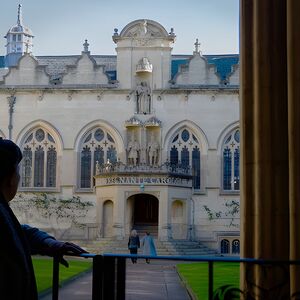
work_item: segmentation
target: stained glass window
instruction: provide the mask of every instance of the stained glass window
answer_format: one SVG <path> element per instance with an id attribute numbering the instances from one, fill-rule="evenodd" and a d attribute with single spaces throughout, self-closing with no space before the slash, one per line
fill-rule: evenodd
<path id="1" fill-rule="evenodd" d="M 193 185 L 194 189 L 200 189 L 200 151 L 198 147 L 197 146 L 193 149 L 192 154 L 192 162 L 193 180 Z"/>
<path id="2" fill-rule="evenodd" d="M 237 239 L 236 239 L 232 241 L 232 254 L 240 254 L 240 241 Z"/>
<path id="3" fill-rule="evenodd" d="M 183 168 L 192 168 L 193 184 L 194 189 L 200 189 L 200 149 L 198 139 L 194 133 L 188 128 L 184 128 L 177 132 L 172 141 L 170 151 L 170 163 L 173 169 L 175 170 L 177 166 Z"/>
<path id="4" fill-rule="evenodd" d="M 221 254 L 229 254 L 230 252 L 230 244 L 228 240 L 227 239 L 223 239 L 221 242 Z"/>
<path id="5" fill-rule="evenodd" d="M 223 190 L 228 191 L 239 191 L 240 187 L 239 165 L 240 153 L 240 146 L 239 142 L 240 140 L 240 136 L 239 129 L 237 129 L 227 137 L 225 139 L 223 146 L 223 184 Z"/>
<path id="6" fill-rule="evenodd" d="M 35 187 L 41 188 L 56 187 L 57 169 L 57 153 L 56 148 L 57 146 L 54 138 L 48 131 L 43 128 L 36 128 L 29 132 L 25 138 L 25 141 L 21 148 L 22 148 L 23 156 L 21 168 L 21 186 L 26 188 Z"/>
<path id="7" fill-rule="evenodd" d="M 87 145 L 82 149 L 81 154 L 81 187 L 84 188 L 89 188 L 91 184 L 91 153 L 90 149 Z"/>
<path id="8" fill-rule="evenodd" d="M 46 175 L 47 181 L 46 186 L 49 187 L 55 187 L 56 183 L 56 172 L 57 154 L 55 149 L 52 144 L 47 152 L 47 177 Z"/>
<path id="9" fill-rule="evenodd" d="M 85 134 L 82 140 L 81 148 L 80 153 L 80 188 L 91 188 L 93 185 L 93 177 L 96 172 L 96 164 L 98 160 L 100 166 L 107 162 L 108 158 L 111 163 L 117 162 L 117 153 L 115 141 L 111 134 L 104 129 L 99 127 L 96 127 Z"/>

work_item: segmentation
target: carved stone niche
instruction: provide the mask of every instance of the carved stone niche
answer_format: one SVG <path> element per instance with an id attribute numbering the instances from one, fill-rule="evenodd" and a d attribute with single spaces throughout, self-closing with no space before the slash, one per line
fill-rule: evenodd
<path id="1" fill-rule="evenodd" d="M 154 117 L 153 117 L 146 121 L 144 125 L 146 129 L 146 160 L 148 165 L 155 166 L 161 164 L 161 147 L 160 143 L 161 127 L 161 121 Z"/>
<path id="2" fill-rule="evenodd" d="M 141 133 L 141 129 L 143 125 L 141 121 L 137 118 L 133 117 L 131 118 L 125 122 L 125 126 L 127 130 L 127 145 L 126 149 L 127 165 L 133 166 L 140 165 L 142 161 L 142 156 L 141 137 L 140 139 Z"/>

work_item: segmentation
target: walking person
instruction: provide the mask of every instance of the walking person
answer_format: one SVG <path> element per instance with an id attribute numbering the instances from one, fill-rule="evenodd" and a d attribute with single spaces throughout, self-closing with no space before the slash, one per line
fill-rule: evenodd
<path id="1" fill-rule="evenodd" d="M 149 255 L 156 256 L 157 254 L 156 249 L 153 238 L 152 237 L 150 234 L 150 232 L 146 232 L 146 233 L 142 240 L 143 250 L 143 255 Z M 149 264 L 151 259 L 147 258 L 146 261 L 147 264 Z"/>
<path id="2" fill-rule="evenodd" d="M 139 247 L 140 249 L 140 240 L 136 230 L 134 229 L 133 229 L 130 234 L 128 244 L 128 249 L 130 250 L 130 254 L 137 254 L 138 250 Z M 136 257 L 132 257 L 131 259 L 133 264 L 137 263 L 137 259 Z"/>

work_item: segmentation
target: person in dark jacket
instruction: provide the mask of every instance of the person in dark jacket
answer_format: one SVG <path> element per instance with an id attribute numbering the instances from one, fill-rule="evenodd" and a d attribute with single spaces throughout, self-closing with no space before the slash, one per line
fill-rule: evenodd
<path id="1" fill-rule="evenodd" d="M 38 296 L 35 277 L 31 257 L 32 254 L 37 254 L 53 256 L 57 256 L 63 265 L 68 266 L 67 261 L 62 257 L 66 254 L 80 254 L 87 251 L 72 243 L 59 241 L 45 232 L 39 230 L 28 225 L 21 225 L 9 206 L 9 202 L 13 199 L 16 194 L 20 177 L 19 172 L 19 164 L 22 158 L 22 154 L 19 147 L 11 141 L 0 138 L 0 298 L 7 300 L 37 300 Z"/>
<path id="2" fill-rule="evenodd" d="M 137 254 L 138 250 L 139 247 L 140 249 L 140 242 L 139 237 L 136 230 L 134 229 L 133 229 L 130 234 L 128 244 L 128 249 L 130 250 L 130 254 Z M 133 264 L 137 263 L 137 259 L 136 257 L 132 257 L 131 259 Z"/>

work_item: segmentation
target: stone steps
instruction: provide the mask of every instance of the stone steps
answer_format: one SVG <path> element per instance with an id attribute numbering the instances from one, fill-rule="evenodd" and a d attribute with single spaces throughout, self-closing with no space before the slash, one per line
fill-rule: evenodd
<path id="1" fill-rule="evenodd" d="M 166 256 L 171 255 L 183 255 L 194 256 L 213 255 L 217 255 L 216 251 L 209 248 L 200 243 L 186 240 L 168 241 L 158 241 L 155 237 L 154 240 L 156 246 L 157 254 Z M 123 240 L 117 240 L 110 238 L 103 238 L 97 241 L 91 242 L 83 246 L 90 252 L 99 254 L 104 253 L 113 253 L 117 254 L 128 253 L 129 251 L 127 246 L 128 242 L 128 236 Z M 138 251 L 141 253 L 143 247 Z"/>

